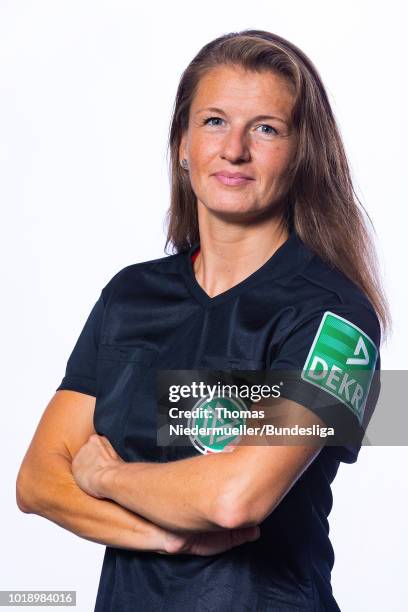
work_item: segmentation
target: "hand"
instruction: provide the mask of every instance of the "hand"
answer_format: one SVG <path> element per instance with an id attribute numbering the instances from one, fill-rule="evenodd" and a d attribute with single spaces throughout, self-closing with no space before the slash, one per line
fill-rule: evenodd
<path id="1" fill-rule="evenodd" d="M 94 497 L 102 499 L 104 496 L 102 493 L 101 480 L 106 473 L 124 462 L 116 452 L 107 438 L 93 433 L 73 458 L 71 466 L 73 476 L 79 487 L 85 492 Z"/>
<path id="2" fill-rule="evenodd" d="M 237 529 L 207 532 L 200 532 L 174 533 L 166 530 L 164 545 L 165 551 L 158 551 L 162 554 L 192 554 L 202 556 L 208 556 L 220 553 L 249 541 L 254 541 L 260 537 L 260 530 L 259 526 L 254 526 Z"/>
<path id="3" fill-rule="evenodd" d="M 237 442 L 234 438 L 234 443 L 230 443 L 225 446 L 222 451 L 223 452 L 233 452 L 238 444 L 238 440 Z"/>

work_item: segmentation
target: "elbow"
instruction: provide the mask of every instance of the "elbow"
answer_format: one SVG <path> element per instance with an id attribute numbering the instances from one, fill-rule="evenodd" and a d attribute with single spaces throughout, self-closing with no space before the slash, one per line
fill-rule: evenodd
<path id="1" fill-rule="evenodd" d="M 29 495 L 27 492 L 26 478 L 24 472 L 20 469 L 17 477 L 16 484 L 16 502 L 18 507 L 21 512 L 26 513 L 33 513 L 33 508 L 29 501 Z"/>
<path id="2" fill-rule="evenodd" d="M 32 471 L 27 465 L 21 466 L 17 476 L 15 489 L 16 495 L 16 503 L 20 511 L 27 514 L 39 514 L 40 507 L 39 503 L 40 499 L 39 493 L 41 489 L 41 481 L 38 475 L 34 476 Z"/>
<path id="3" fill-rule="evenodd" d="M 266 497 L 262 492 L 253 487 L 246 480 L 240 480 L 228 489 L 228 488 L 219 496 L 214 505 L 215 509 L 213 515 L 214 522 L 222 528 L 231 529 L 237 529 L 256 526 L 262 523 L 276 507 L 279 503 L 280 499 L 278 495 L 270 496 Z"/>
<path id="4" fill-rule="evenodd" d="M 262 521 L 259 517 L 254 504 L 251 504 L 243 500 L 241 495 L 234 493 L 234 492 L 228 495 L 222 495 L 217 502 L 215 511 L 214 522 L 220 527 L 226 529 L 238 529 L 248 527 L 256 526 Z"/>
<path id="5" fill-rule="evenodd" d="M 66 508 L 67 498 L 77 486 L 73 484 L 73 477 L 67 460 L 63 457 L 62 462 L 53 464 L 51 461 L 59 458 L 50 456 L 43 459 L 33 458 L 23 460 L 16 481 L 16 502 L 19 509 L 25 513 L 36 514 L 52 520 L 55 513 L 59 513 Z"/>

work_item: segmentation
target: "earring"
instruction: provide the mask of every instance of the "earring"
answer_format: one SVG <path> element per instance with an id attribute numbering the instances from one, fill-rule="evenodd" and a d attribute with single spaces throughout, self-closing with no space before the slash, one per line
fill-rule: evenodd
<path id="1" fill-rule="evenodd" d="M 183 168 L 187 170 L 188 168 L 188 163 L 187 158 L 186 160 L 185 158 L 181 160 L 181 164 Z"/>

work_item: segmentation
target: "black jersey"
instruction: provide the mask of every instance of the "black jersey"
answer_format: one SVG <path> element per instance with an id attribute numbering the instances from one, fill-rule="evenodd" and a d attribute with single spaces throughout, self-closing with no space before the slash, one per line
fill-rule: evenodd
<path id="1" fill-rule="evenodd" d="M 238 284 L 214 297 L 209 297 L 196 280 L 191 257 L 199 247 L 198 243 L 181 253 L 124 267 L 107 283 L 91 312 L 68 360 L 65 375 L 58 389 L 70 389 L 96 396 L 94 423 L 96 433 L 106 436 L 124 461 L 163 461 L 198 455 L 196 446 L 172 448 L 172 454 L 165 455 L 157 444 L 155 373 L 159 370 L 214 368 L 249 370 L 302 369 L 315 354 L 317 345 L 325 359 L 340 359 L 343 348 L 353 349 L 351 360 L 370 360 L 369 368 L 380 370 L 380 325 L 372 304 L 354 283 L 307 248 L 293 230 L 286 241 L 264 265 Z M 216 555 L 205 557 L 186 554 L 170 555 L 106 547 L 95 612 L 154 612 L 187 612 L 339 611 L 331 587 L 331 572 L 335 557 L 329 538 L 328 516 L 332 507 L 331 485 L 341 462 L 354 463 L 361 445 L 346 444 L 342 446 L 327 446 L 322 450 L 271 514 L 262 522 L 260 538 Z M 353 412 L 353 406 L 340 401 L 335 409 Z M 310 400 L 304 404 L 311 410 L 319 411 Z M 343 392 L 347 396 L 349 383 L 343 382 Z M 328 412 L 319 414 L 325 421 Z"/>

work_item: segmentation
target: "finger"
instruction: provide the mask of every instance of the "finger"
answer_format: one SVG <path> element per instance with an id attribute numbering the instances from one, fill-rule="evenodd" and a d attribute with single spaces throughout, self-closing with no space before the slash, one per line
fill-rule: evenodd
<path id="1" fill-rule="evenodd" d="M 229 444 L 225 446 L 223 450 L 225 452 L 232 452 L 236 447 L 236 445 L 230 444 Z"/>
<path id="2" fill-rule="evenodd" d="M 112 447 L 110 442 L 109 439 L 104 436 L 99 436 L 99 440 L 108 448 Z"/>
<path id="3" fill-rule="evenodd" d="M 257 540 L 260 536 L 261 532 L 260 529 L 261 528 L 257 525 L 246 529 L 248 530 L 247 531 L 246 535 L 249 541 L 253 541 Z"/>
<path id="4" fill-rule="evenodd" d="M 234 546 L 235 546 L 247 541 L 256 541 L 260 536 L 260 530 L 259 526 L 250 527 L 234 530 L 231 534 L 233 537 L 234 542 L 235 540 Z"/>
<path id="5" fill-rule="evenodd" d="M 101 441 L 103 442 L 104 446 L 110 455 L 111 457 L 116 459 L 118 456 L 118 455 L 109 440 L 109 439 L 104 436 L 101 436 Z"/>

